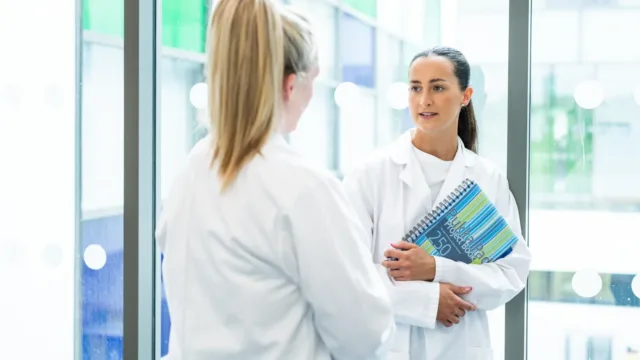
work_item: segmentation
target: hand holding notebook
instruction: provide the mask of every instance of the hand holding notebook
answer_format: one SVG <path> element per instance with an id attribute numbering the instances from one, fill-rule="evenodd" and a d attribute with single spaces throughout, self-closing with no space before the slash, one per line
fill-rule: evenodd
<path id="1" fill-rule="evenodd" d="M 517 237 L 504 218 L 475 181 L 467 179 L 432 211 L 421 219 L 402 239 L 415 244 L 433 256 L 444 257 L 469 264 L 481 264 L 495 261 L 509 254 L 513 245 L 517 242 Z"/>

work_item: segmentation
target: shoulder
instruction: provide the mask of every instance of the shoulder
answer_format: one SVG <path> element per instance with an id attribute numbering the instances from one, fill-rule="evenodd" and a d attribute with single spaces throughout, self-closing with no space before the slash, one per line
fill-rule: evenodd
<path id="1" fill-rule="evenodd" d="M 505 195 L 511 195 L 508 180 L 505 172 L 493 161 L 487 158 L 477 154 L 465 148 L 465 156 L 471 166 L 473 176 L 482 188 L 489 193 L 493 193 L 499 198 Z"/>
<path id="2" fill-rule="evenodd" d="M 385 175 L 402 169 L 401 163 L 397 159 L 398 153 L 403 150 L 398 148 L 402 146 L 399 139 L 389 144 L 378 148 L 356 165 L 346 171 L 344 175 L 344 182 L 351 182 L 356 181 L 361 182 L 370 179 L 383 179 Z"/>
<path id="3" fill-rule="evenodd" d="M 465 158 L 467 158 L 468 163 L 470 163 L 474 169 L 476 171 L 488 177 L 493 178 L 502 178 L 506 179 L 506 175 L 502 169 L 493 161 L 485 157 L 475 153 L 469 149 L 465 149 Z"/>
<path id="4" fill-rule="evenodd" d="M 265 148 L 262 156 L 257 157 L 255 162 L 250 165 L 249 176 L 256 179 L 261 178 L 261 185 L 269 192 L 273 192 L 273 197 L 277 197 L 279 205 L 284 208 L 292 206 L 305 196 L 311 194 L 318 195 L 322 194 L 326 196 L 340 190 L 341 186 L 337 176 L 330 171 L 315 164 L 298 153 L 290 145 L 281 143 L 271 145 Z"/>

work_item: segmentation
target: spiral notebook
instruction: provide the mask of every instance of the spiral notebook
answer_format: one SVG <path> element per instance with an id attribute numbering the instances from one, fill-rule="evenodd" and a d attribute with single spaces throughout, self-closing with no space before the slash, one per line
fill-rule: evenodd
<path id="1" fill-rule="evenodd" d="M 414 243 L 432 255 L 444 257 L 469 264 L 481 264 L 495 261 L 509 254 L 518 237 L 509 226 L 504 218 L 475 181 L 466 179 L 433 210 L 425 216 L 404 236 L 402 240 Z"/>

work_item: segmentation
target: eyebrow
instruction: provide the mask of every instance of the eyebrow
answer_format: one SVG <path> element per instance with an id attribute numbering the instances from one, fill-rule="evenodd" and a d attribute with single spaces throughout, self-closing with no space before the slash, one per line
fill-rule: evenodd
<path id="1" fill-rule="evenodd" d="M 430 80 L 429 79 L 429 83 L 444 82 L 446 82 L 446 80 L 441 78 L 435 78 Z M 413 84 L 421 84 L 421 81 L 417 80 L 411 80 L 410 83 Z"/>

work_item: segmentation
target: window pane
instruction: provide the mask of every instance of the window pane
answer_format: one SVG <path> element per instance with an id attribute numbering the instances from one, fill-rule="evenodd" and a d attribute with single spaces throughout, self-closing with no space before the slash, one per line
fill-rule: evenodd
<path id="1" fill-rule="evenodd" d="M 80 289 L 78 267 L 82 267 L 82 259 L 76 231 L 78 216 L 76 181 L 77 177 L 76 126 L 77 106 L 76 79 L 76 15 L 74 2 L 58 0 L 37 1 L 0 0 L 0 42 L 3 56 L 0 65 L 0 244 L 0 327 L 2 359 L 73 359 L 75 354 L 74 342 L 82 339 L 76 291 Z"/>
<path id="2" fill-rule="evenodd" d="M 375 0 L 343 0 L 344 3 L 353 9 L 361 13 L 366 16 L 374 18 L 376 17 L 377 9 Z M 319 0 L 314 0 L 317 1 Z"/>
<path id="3" fill-rule="evenodd" d="M 315 0 L 289 0 L 290 4 L 297 10 L 304 14 L 312 24 L 318 47 L 320 68 L 319 79 L 335 80 L 338 74 L 336 66 L 336 54 L 337 50 L 336 41 L 336 24 L 337 14 L 335 6 L 330 5 L 328 2 Z"/>
<path id="4" fill-rule="evenodd" d="M 124 14 L 122 1 L 84 0 L 83 5 L 84 38 L 82 50 L 82 74 L 81 177 L 82 181 L 81 246 L 85 261 L 82 267 L 82 350 L 84 359 L 122 359 L 123 264 L 123 248 L 124 136 L 123 115 L 124 111 L 123 52 Z"/>
<path id="5" fill-rule="evenodd" d="M 403 21 L 404 23 L 403 14 L 403 6 L 399 6 L 399 5 L 397 0 L 377 0 L 377 8 L 379 11 L 378 24 L 385 30 L 395 34 L 400 34 L 402 31 Z"/>
<path id="6" fill-rule="evenodd" d="M 402 44 L 398 38 L 378 30 L 377 35 L 376 58 L 379 60 L 376 68 L 376 82 L 379 90 L 376 105 L 376 116 L 377 120 L 376 129 L 376 146 L 387 144 L 392 141 L 400 135 L 402 131 L 402 123 L 403 111 L 408 107 L 408 86 L 405 79 L 407 71 L 406 65 L 402 62 Z"/>
<path id="7" fill-rule="evenodd" d="M 82 269 L 83 319 L 83 357 L 89 359 L 118 359 L 122 358 L 123 264 L 123 168 L 124 164 L 123 141 L 124 86 L 123 81 L 123 49 L 121 45 L 116 47 L 100 42 L 99 38 L 87 38 L 83 46 L 83 81 L 82 94 L 83 98 L 82 125 L 82 201 L 81 244 L 85 259 Z M 87 262 L 87 256 L 93 259 L 95 263 Z"/>
<path id="8" fill-rule="evenodd" d="M 341 14 L 340 19 L 340 59 L 342 67 L 342 80 L 346 82 L 352 82 L 359 85 L 371 88 L 375 86 L 375 29 L 350 14 Z"/>
<path id="9" fill-rule="evenodd" d="M 595 7 L 591 0 L 561 4 L 554 2 L 534 7 L 532 35 L 533 42 L 530 169 L 530 246 L 534 254 L 529 292 L 528 356 L 532 360 L 634 359 L 640 352 L 640 339 L 637 334 L 640 321 L 640 282 L 636 257 L 637 223 L 640 219 L 640 192 L 637 185 L 640 180 L 640 128 L 637 120 L 640 109 L 640 63 L 633 47 L 611 44 L 626 38 L 638 24 L 632 10 L 606 1 Z M 590 29 L 597 22 L 603 31 Z M 602 51 L 608 48 L 620 48 L 620 51 Z M 557 47 L 559 51 L 549 50 L 548 46 Z"/>
<path id="10" fill-rule="evenodd" d="M 334 168 L 334 156 L 332 151 L 334 128 L 334 122 L 336 111 L 334 104 L 333 95 L 334 89 L 326 86 L 316 81 L 313 96 L 309 105 L 303 114 L 299 122 L 296 130 L 289 135 L 290 142 L 301 154 L 321 167 L 330 168 Z"/>
<path id="11" fill-rule="evenodd" d="M 162 4 L 163 34 L 163 43 L 158 64 L 159 90 L 158 102 L 160 106 L 158 115 L 157 150 L 159 163 L 157 167 L 157 181 L 159 209 L 161 210 L 163 200 L 167 197 L 177 172 L 182 168 L 193 145 L 206 134 L 207 119 L 206 110 L 208 99 L 208 93 L 204 77 L 205 42 L 207 25 L 210 8 L 208 0 L 171 1 L 163 0 Z M 156 303 L 160 308 L 160 315 L 159 327 L 156 331 L 160 356 L 166 356 L 169 350 L 169 337 L 171 326 L 171 320 L 163 287 L 161 297 Z M 156 280 L 163 281 L 158 266 Z"/>
<path id="12" fill-rule="evenodd" d="M 345 174 L 366 159 L 375 148 L 375 133 L 376 99 L 374 95 L 364 89 L 351 99 L 348 105 L 339 108 L 339 129 L 340 139 L 339 146 L 340 150 L 339 169 L 340 173 Z"/>

